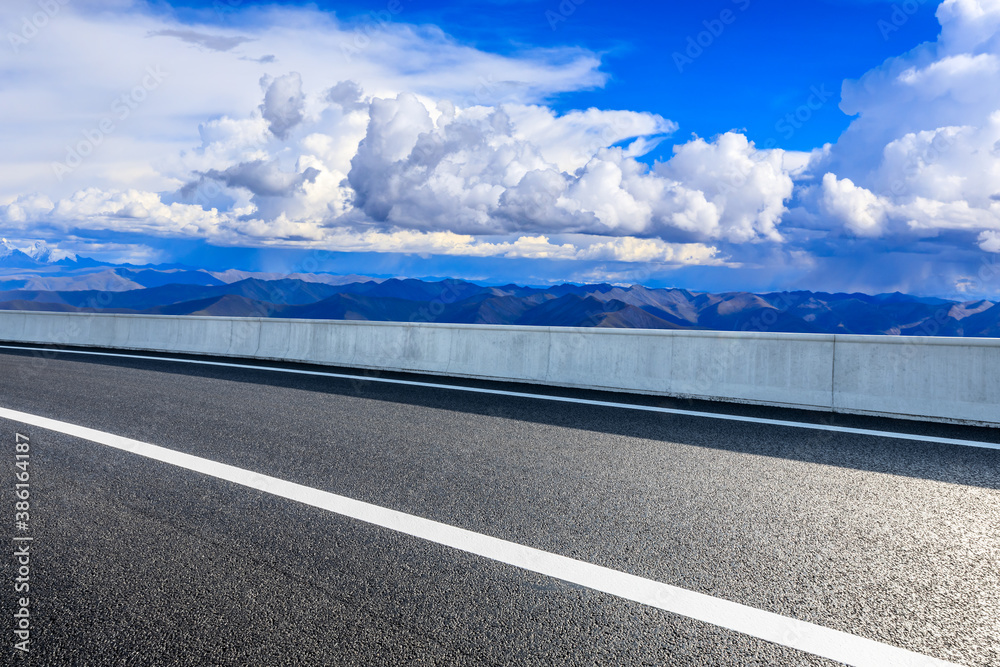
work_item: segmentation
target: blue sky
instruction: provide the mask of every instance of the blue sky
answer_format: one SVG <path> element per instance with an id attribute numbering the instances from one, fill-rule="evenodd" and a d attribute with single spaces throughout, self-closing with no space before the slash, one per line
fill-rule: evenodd
<path id="1" fill-rule="evenodd" d="M 940 29 L 933 0 L 916 1 L 905 22 L 893 22 L 894 0 L 815 0 L 807 3 L 784 0 L 703 0 L 699 2 L 635 2 L 524 0 L 401 1 L 398 20 L 437 26 L 460 41 L 488 51 L 511 54 L 527 48 L 583 47 L 602 55 L 602 68 L 610 77 L 601 88 L 569 92 L 552 98 L 550 106 L 561 112 L 590 107 L 656 112 L 681 124 L 681 141 L 692 134 L 709 137 L 729 129 L 741 129 L 759 145 L 773 139 L 780 147 L 804 151 L 834 140 L 847 128 L 850 118 L 837 108 L 840 86 L 844 79 L 857 78 L 882 61 L 935 38 Z M 190 20 L 206 18 L 223 25 L 239 22 L 238 9 L 254 3 L 244 0 L 229 11 L 218 12 L 214 1 L 171 3 L 171 11 Z M 283 3 L 318 7 L 364 26 L 386 3 L 351 2 Z M 833 96 L 791 135 L 780 121 L 810 99 L 814 87 L 830 91 Z M 719 27 L 720 15 L 728 9 L 734 17 L 691 64 L 686 62 L 689 40 Z M 650 155 L 654 158 L 669 159 L 672 140 Z"/>
<path id="2" fill-rule="evenodd" d="M 64 252 L 132 263 L 185 262 L 220 269 L 300 270 L 305 266 L 343 273 L 460 277 L 489 282 L 621 282 L 717 291 L 797 289 L 906 292 L 973 298 L 1000 294 L 1000 0 L 878 0 L 635 2 L 516 0 L 280 3 L 113 0 L 13 0 L 0 9 L 0 132 L 6 155 L 0 166 L 0 229 L 18 246 L 42 240 Z"/>

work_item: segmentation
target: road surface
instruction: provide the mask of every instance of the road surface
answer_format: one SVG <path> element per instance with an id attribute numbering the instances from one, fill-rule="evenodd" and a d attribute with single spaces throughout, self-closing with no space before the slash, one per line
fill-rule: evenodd
<path id="1" fill-rule="evenodd" d="M 317 368 L 318 375 L 177 361 L 0 349 L 0 460 L 10 545 L 30 544 L 29 652 L 17 650 L 16 619 L 4 636 L 11 665 L 833 665 L 812 650 L 830 637 L 862 665 L 883 647 L 906 664 L 1000 666 L 1000 450 L 925 441 L 926 436 L 997 443 L 998 430 L 887 420 L 456 380 L 457 389 L 428 386 L 450 380 L 381 374 L 376 382 L 335 376 L 356 371 Z M 15 523 L 16 434 L 30 439 L 30 526 L 20 532 Z M 5 618 L 20 610 L 17 557 L 0 558 Z M 666 595 L 682 614 L 628 598 L 629 581 L 644 595 Z M 622 408 L 601 401 L 717 413 L 747 420 Z M 728 602 L 744 610 L 745 633 L 722 621 Z M 776 642 L 760 639 L 770 623 L 783 628 Z M 831 430 L 785 426 L 769 420 L 816 423 Z M 519 392 L 548 394 L 589 403 L 510 395 Z M 156 460 L 159 447 L 178 454 L 177 461 Z M 312 506 L 293 497 L 300 492 L 320 499 Z M 904 440 L 849 429 L 906 434 Z M 685 592 L 701 593 L 684 607 Z M 309 367 L 271 364 L 290 371 Z"/>

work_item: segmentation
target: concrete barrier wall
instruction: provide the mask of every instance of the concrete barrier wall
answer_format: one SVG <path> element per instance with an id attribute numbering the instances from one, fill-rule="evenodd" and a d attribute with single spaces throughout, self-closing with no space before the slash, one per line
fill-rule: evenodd
<path id="1" fill-rule="evenodd" d="M 975 339 L 686 331 L 617 330 L 584 328 L 499 326 L 207 317 L 190 317 L 0 311 L 0 340 L 8 341 L 299 361 L 338 366 L 456 376 L 824 410 L 1000 426 L 1000 339 Z"/>

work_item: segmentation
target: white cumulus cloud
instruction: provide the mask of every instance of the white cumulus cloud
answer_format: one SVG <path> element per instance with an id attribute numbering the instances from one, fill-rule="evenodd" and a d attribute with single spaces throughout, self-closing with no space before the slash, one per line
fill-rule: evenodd
<path id="1" fill-rule="evenodd" d="M 886 202 L 867 190 L 857 186 L 849 179 L 838 179 L 833 173 L 828 173 L 823 176 L 821 204 L 827 213 L 841 222 L 849 230 L 859 236 L 879 236 L 882 232 L 886 217 Z"/>
<path id="2" fill-rule="evenodd" d="M 855 82 L 844 83 L 842 109 L 849 114 L 859 114 L 837 144 L 816 157 L 816 166 L 827 172 L 821 183 L 820 210 L 848 232 L 860 236 L 907 233 L 916 238 L 931 238 L 948 229 L 970 232 L 970 241 L 986 230 L 1000 229 L 1000 52 L 1000 0 L 945 0 L 936 12 L 942 26 L 940 38 L 897 58 L 890 59 Z"/>
<path id="3" fill-rule="evenodd" d="M 596 54 L 577 48 L 533 50 L 498 56 L 461 44 L 433 26 L 411 26 L 395 16 L 365 30 L 311 7 L 242 7 L 225 26 L 191 22 L 128 0 L 98 10 L 84 1 L 69 4 L 0 71 L 0 137 L 6 152 L 0 171 L 0 225 L 21 232 L 44 229 L 63 234 L 111 231 L 239 245 L 282 245 L 347 250 L 609 262 L 692 264 L 726 264 L 740 245 L 747 256 L 805 258 L 818 235 L 922 240 L 936 238 L 993 253 L 1000 236 L 1000 0 L 946 0 L 938 7 L 941 37 L 880 65 L 843 87 L 841 109 L 856 117 L 839 141 L 810 152 L 762 150 L 736 130 L 675 144 L 671 158 L 650 164 L 645 155 L 680 129 L 675 122 L 653 112 L 594 108 L 557 112 L 549 102 L 559 94 L 601 86 L 607 77 Z M 0 19 L 17 20 L 32 4 L 13 0 L 0 9 Z M 86 159 L 68 171 L 54 168 L 87 141 Z M 114 57 L 122 52 L 142 55 L 138 60 Z M 148 86 L 150 68 L 163 75 Z"/>

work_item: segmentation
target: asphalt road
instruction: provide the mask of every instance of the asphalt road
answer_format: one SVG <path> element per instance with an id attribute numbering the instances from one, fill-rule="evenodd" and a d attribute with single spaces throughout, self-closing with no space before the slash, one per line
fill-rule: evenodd
<path id="1" fill-rule="evenodd" d="M 420 387 L 158 361 L 0 351 L 0 406 L 134 439 L 842 631 L 963 665 L 1000 666 L 1000 451 Z M 14 539 L 15 432 L 30 436 L 31 505 L 30 652 L 15 651 L 13 630 L 4 629 L 2 653 L 11 665 L 826 665 L 835 663 L 755 638 L 65 434 L 0 419 L 3 524 Z M 962 438 L 1000 441 L 997 430 L 837 416 L 836 424 Z M 635 396 L 637 402 L 831 423 L 827 417 L 765 408 L 713 406 Z M 18 610 L 17 562 L 0 557 L 0 609 L 8 620 Z"/>

